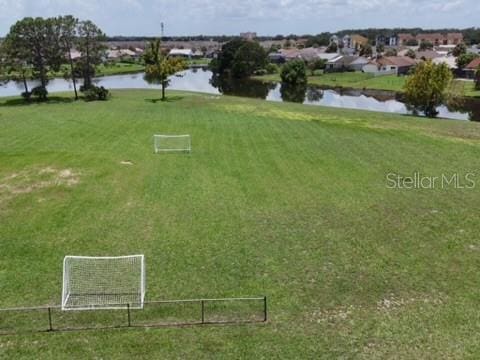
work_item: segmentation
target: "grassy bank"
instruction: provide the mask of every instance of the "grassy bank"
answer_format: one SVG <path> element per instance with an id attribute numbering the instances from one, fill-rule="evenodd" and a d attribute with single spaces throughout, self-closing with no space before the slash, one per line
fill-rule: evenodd
<path id="1" fill-rule="evenodd" d="M 96 72 L 96 76 L 102 76 L 117 75 L 133 73 L 137 73 L 145 71 L 145 67 L 143 64 L 133 63 L 126 63 L 121 62 L 117 63 L 109 64 L 104 65 L 104 64 L 97 66 Z"/>
<path id="2" fill-rule="evenodd" d="M 308 76 L 308 83 L 312 85 L 331 87 L 335 87 L 359 89 L 370 89 L 385 90 L 399 92 L 403 92 L 406 77 L 393 75 L 375 76 L 366 73 L 358 72 L 347 72 L 343 73 L 331 73 L 311 75 Z M 464 81 L 458 80 L 464 87 L 465 96 L 472 97 L 480 97 L 480 91 L 475 90 L 473 82 L 469 81 Z M 279 74 L 272 74 L 274 75 L 255 76 L 254 78 L 262 81 L 275 82 L 280 82 L 281 80 Z"/>
<path id="3" fill-rule="evenodd" d="M 478 274 L 480 175 L 476 189 L 441 188 L 418 190 L 387 189 L 386 175 L 391 172 L 410 177 L 416 170 L 427 176 L 475 173 L 480 169 L 480 124 L 270 102 L 240 98 L 169 92 L 170 102 L 158 102 L 159 91 L 114 91 L 111 101 L 87 103 L 60 96 L 45 104 L 22 105 L 10 99 L 0 99 L 0 307 L 56 303 L 60 302 L 62 262 L 64 255 L 116 255 L 144 253 L 147 261 L 147 299 L 159 299 L 267 295 L 270 300 L 270 322 L 264 325 L 222 326 L 45 333 L 0 336 L 0 358 L 30 359 L 97 358 L 131 359 L 174 358 L 210 359 L 215 358 L 473 358 L 480 350 L 478 335 L 480 327 Z M 153 155 L 152 137 L 153 133 L 190 133 L 193 141 L 193 154 Z"/>

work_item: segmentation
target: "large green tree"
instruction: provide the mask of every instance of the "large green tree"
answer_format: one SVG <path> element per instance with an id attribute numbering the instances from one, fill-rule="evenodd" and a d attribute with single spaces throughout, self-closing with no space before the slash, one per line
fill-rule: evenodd
<path id="1" fill-rule="evenodd" d="M 55 27 L 55 23 L 53 19 L 34 18 L 27 17 L 15 23 L 11 28 L 5 39 L 9 50 L 7 53 L 9 64 L 22 64 L 21 68 L 31 68 L 33 77 L 39 79 L 41 84 L 39 93 L 39 98 L 43 100 L 47 97 L 46 86 L 48 82 L 48 74 L 50 70 L 58 71 L 62 62 L 63 54 L 59 45 L 58 33 Z"/>
<path id="2" fill-rule="evenodd" d="M 77 68 L 83 79 L 83 89 L 86 90 L 92 87 L 92 79 L 95 75 L 95 67 L 102 63 L 105 53 L 106 47 L 103 42 L 107 39 L 102 30 L 92 22 L 88 20 L 79 22 L 78 27 L 78 49 L 81 53 L 81 57 L 77 63 Z"/>
<path id="3" fill-rule="evenodd" d="M 68 62 L 70 70 L 68 75 L 72 80 L 76 101 L 78 99 L 78 95 L 77 91 L 74 64 L 73 58 L 71 53 L 75 46 L 77 41 L 78 36 L 77 32 L 77 28 L 79 20 L 70 15 L 65 16 L 60 16 L 55 19 L 59 35 L 59 42 Z"/>
<path id="4" fill-rule="evenodd" d="M 169 84 L 169 77 L 186 68 L 185 62 L 179 58 L 169 58 L 162 53 L 161 44 L 160 40 L 157 39 L 149 44 L 144 55 L 145 65 L 146 63 L 145 80 L 150 83 L 160 84 L 162 88 L 162 95 L 161 99 L 165 101 L 165 91 Z"/>
<path id="5" fill-rule="evenodd" d="M 237 78 L 242 78 L 250 76 L 257 70 L 264 68 L 267 63 L 267 52 L 260 46 L 258 42 L 236 38 L 224 44 L 217 58 L 211 64 L 212 71 L 219 75 L 230 74 Z"/>
<path id="6" fill-rule="evenodd" d="M 211 62 L 211 70 L 215 73 L 219 74 L 223 74 L 231 70 L 233 63 L 234 58 L 236 53 L 239 48 L 245 44 L 246 40 L 238 38 L 236 38 L 222 45 L 221 49 L 216 59 Z"/>
<path id="7" fill-rule="evenodd" d="M 250 41 L 246 41 L 235 53 L 233 60 L 231 71 L 233 76 L 237 78 L 245 78 L 250 76 L 257 70 L 265 68 L 268 61 L 266 51 L 262 48 L 258 42 Z"/>
<path id="8" fill-rule="evenodd" d="M 28 100 L 30 99 L 30 93 L 27 80 L 31 75 L 31 67 L 24 59 L 28 56 L 22 52 L 26 50 L 16 45 L 11 42 L 11 38 L 7 37 L 0 46 L 0 62 L 1 72 L 3 75 L 3 81 L 22 81 L 25 90 L 22 95 Z"/>
<path id="9" fill-rule="evenodd" d="M 434 64 L 431 60 L 419 63 L 413 74 L 406 81 L 405 88 L 406 104 L 412 111 L 424 113 L 428 117 L 436 117 L 438 114 L 437 107 L 447 101 L 449 97 L 449 90 L 451 86 L 453 78 L 452 73 L 447 64 Z"/>
<path id="10" fill-rule="evenodd" d="M 282 68 L 280 76 L 282 81 L 282 83 L 290 85 L 302 85 L 307 83 L 307 79 L 306 68 L 305 64 L 303 60 L 294 60 L 285 64 Z"/>

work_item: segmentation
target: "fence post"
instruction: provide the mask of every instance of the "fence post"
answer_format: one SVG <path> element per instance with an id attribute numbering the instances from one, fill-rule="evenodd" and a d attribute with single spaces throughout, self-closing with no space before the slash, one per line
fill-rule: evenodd
<path id="1" fill-rule="evenodd" d="M 127 309 L 128 323 L 128 327 L 131 327 L 131 318 L 130 309 L 130 305 L 131 304 L 127 303 Z"/>
<path id="2" fill-rule="evenodd" d="M 51 313 L 51 309 L 52 308 L 48 307 L 48 314 L 49 326 L 49 330 L 47 331 L 53 331 L 52 320 Z"/>
<path id="3" fill-rule="evenodd" d="M 203 324 L 205 323 L 205 319 L 204 304 L 204 300 L 201 300 L 201 323 Z"/>
<path id="4" fill-rule="evenodd" d="M 267 298 L 268 297 L 264 296 L 264 320 L 262 321 L 266 322 L 267 320 Z"/>

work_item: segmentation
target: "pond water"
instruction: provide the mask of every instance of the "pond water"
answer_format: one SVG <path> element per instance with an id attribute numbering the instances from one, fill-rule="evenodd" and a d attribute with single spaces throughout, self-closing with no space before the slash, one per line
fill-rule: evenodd
<path id="1" fill-rule="evenodd" d="M 169 89 L 202 92 L 212 94 L 221 94 L 243 96 L 264 99 L 270 101 L 283 101 L 296 102 L 311 105 L 318 105 L 341 108 L 358 109 L 392 113 L 407 114 L 411 113 L 402 101 L 401 95 L 389 91 L 367 90 L 323 89 L 316 87 L 286 87 L 279 84 L 270 84 L 252 80 L 240 81 L 233 81 L 217 78 L 208 70 L 202 69 L 190 69 L 171 77 Z M 110 89 L 131 88 L 145 88 L 160 89 L 159 85 L 148 84 L 144 79 L 142 73 L 100 77 L 95 79 L 96 84 Z M 472 99 L 466 99 L 461 105 L 454 108 L 443 106 L 438 107 L 439 117 L 451 119 L 480 121 L 480 100 Z M 12 82 L 0 86 L 0 96 L 12 96 L 19 95 L 23 90 L 23 84 Z M 66 91 L 73 90 L 72 82 L 62 79 L 54 79 L 49 82 L 48 87 L 49 92 Z M 36 82 L 29 82 L 29 87 L 36 86 Z"/>

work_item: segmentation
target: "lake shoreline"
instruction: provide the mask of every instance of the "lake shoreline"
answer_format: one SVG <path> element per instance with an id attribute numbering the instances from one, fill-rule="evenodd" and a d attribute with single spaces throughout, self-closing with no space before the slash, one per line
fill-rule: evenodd
<path id="1" fill-rule="evenodd" d="M 405 78 L 404 76 L 389 75 L 385 75 L 374 77 L 368 77 L 367 74 L 362 73 L 362 78 L 357 81 L 353 81 L 349 78 L 354 74 L 358 76 L 360 73 L 330 73 L 321 75 L 307 75 L 307 85 L 314 86 L 326 89 L 353 90 L 362 90 L 366 91 L 370 90 L 387 91 L 394 92 L 398 94 L 404 94 L 403 85 Z M 462 98 L 475 99 L 480 100 L 480 92 L 469 88 L 469 84 L 473 88 L 473 81 L 469 81 L 462 79 L 454 79 L 454 81 L 463 82 L 465 94 Z M 272 74 L 270 75 L 253 76 L 249 79 L 268 83 L 280 84 L 281 80 L 279 74 Z M 385 83 L 385 85 L 368 85 L 369 82 Z"/>

